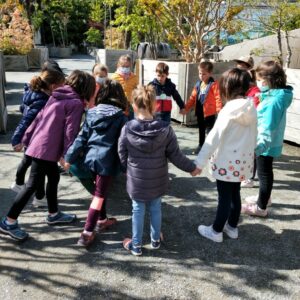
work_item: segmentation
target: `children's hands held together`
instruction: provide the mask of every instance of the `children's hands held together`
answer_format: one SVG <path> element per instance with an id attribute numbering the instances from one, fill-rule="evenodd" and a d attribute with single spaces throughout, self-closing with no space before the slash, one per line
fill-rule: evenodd
<path id="1" fill-rule="evenodd" d="M 60 165 L 64 168 L 65 171 L 69 171 L 70 167 L 70 163 L 67 162 L 63 159 L 65 158 L 61 158 L 59 161 Z"/>
<path id="2" fill-rule="evenodd" d="M 194 171 L 190 172 L 191 176 L 193 176 L 193 177 L 201 174 L 202 170 L 203 169 L 201 169 L 197 167 L 196 167 Z"/>
<path id="3" fill-rule="evenodd" d="M 21 143 L 19 144 L 18 144 L 14 146 L 13 147 L 14 151 L 19 152 L 21 152 L 23 148 L 24 145 Z"/>

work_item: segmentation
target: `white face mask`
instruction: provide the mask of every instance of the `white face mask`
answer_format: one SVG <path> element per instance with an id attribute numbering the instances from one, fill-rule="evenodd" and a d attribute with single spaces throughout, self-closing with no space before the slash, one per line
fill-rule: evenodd
<path id="1" fill-rule="evenodd" d="M 260 90 L 262 92 L 267 91 L 269 89 L 268 85 L 266 85 L 264 80 L 257 80 L 256 82 L 257 86 Z"/>
<path id="2" fill-rule="evenodd" d="M 130 67 L 119 67 L 118 69 L 121 73 L 126 74 L 130 74 L 131 70 L 130 71 Z"/>
<path id="3" fill-rule="evenodd" d="M 107 77 L 96 77 L 96 82 L 100 84 L 104 84 L 107 79 Z"/>

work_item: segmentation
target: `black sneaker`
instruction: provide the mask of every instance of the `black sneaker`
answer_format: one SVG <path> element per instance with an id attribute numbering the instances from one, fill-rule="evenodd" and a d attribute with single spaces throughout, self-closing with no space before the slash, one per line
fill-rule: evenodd
<path id="1" fill-rule="evenodd" d="M 154 249 L 159 249 L 161 244 L 161 240 L 156 241 L 152 240 L 151 241 L 151 248 Z"/>
<path id="2" fill-rule="evenodd" d="M 58 212 L 55 216 L 48 215 L 46 219 L 46 221 L 49 225 L 60 224 L 71 223 L 75 221 L 76 219 L 76 215 L 74 214 L 67 214 L 62 212 Z"/>

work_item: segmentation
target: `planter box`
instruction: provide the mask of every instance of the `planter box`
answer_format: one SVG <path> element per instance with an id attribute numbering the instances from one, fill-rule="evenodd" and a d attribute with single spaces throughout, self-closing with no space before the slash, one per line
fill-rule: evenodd
<path id="1" fill-rule="evenodd" d="M 31 50 L 28 54 L 28 60 L 29 68 L 41 68 L 45 61 L 47 61 L 49 58 L 49 52 L 47 47 L 35 47 L 35 48 Z"/>
<path id="2" fill-rule="evenodd" d="M 27 55 L 4 55 L 4 61 L 5 71 L 27 71 L 29 70 L 28 59 Z"/>
<path id="3" fill-rule="evenodd" d="M 4 58 L 2 53 L 0 50 L 0 131 L 1 133 L 5 133 L 7 128 L 7 110 L 6 106 L 5 89 L 5 75 L 4 62 Z"/>
<path id="4" fill-rule="evenodd" d="M 176 86 L 178 91 L 182 98 L 185 103 L 188 100 L 190 95 L 197 80 L 199 79 L 198 74 L 198 63 L 189 63 L 180 61 L 178 62 L 174 61 L 152 60 L 140 60 L 140 67 L 139 65 L 140 75 L 139 73 L 140 84 L 146 85 L 147 84 L 154 79 L 156 75 L 155 71 L 156 65 L 160 62 L 165 62 L 169 67 L 169 77 Z M 179 108 L 174 100 L 173 102 L 171 116 L 174 120 L 178 121 L 186 125 L 196 125 L 197 121 L 194 110 L 191 110 L 188 114 L 184 116 L 179 113 Z M 236 64 L 232 61 L 228 62 L 218 62 L 214 63 L 214 78 L 218 79 L 224 71 L 234 66 Z"/>
<path id="5" fill-rule="evenodd" d="M 300 70 L 298 69 L 286 69 L 287 79 L 288 85 L 291 85 L 293 88 L 293 100 L 291 106 L 288 108 L 287 113 L 287 117 L 285 133 L 284 139 L 298 144 L 300 145 Z"/>
<path id="6" fill-rule="evenodd" d="M 60 47 L 49 47 L 49 55 L 50 57 L 63 58 L 70 58 L 72 54 L 72 48 L 70 47 L 64 47 L 66 48 Z"/>
<path id="7" fill-rule="evenodd" d="M 109 72 L 109 73 L 113 73 L 116 69 L 118 60 L 121 55 L 126 55 L 126 54 L 130 55 L 132 60 L 133 65 L 134 67 L 135 60 L 137 56 L 135 51 L 129 50 L 123 50 L 105 49 L 98 49 L 97 52 L 95 61 L 97 62 L 95 63 L 101 63 L 107 65 Z"/>

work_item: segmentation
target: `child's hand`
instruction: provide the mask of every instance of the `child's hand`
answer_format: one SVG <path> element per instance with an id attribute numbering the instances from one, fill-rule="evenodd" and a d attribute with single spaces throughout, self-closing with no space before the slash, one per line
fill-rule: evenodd
<path id="1" fill-rule="evenodd" d="M 185 108 L 182 109 L 178 112 L 183 115 L 186 115 L 187 114 L 187 110 L 186 112 Z"/>
<path id="2" fill-rule="evenodd" d="M 69 164 L 71 163 L 65 162 L 63 166 L 64 170 L 68 172 L 70 168 L 71 165 Z"/>
<path id="3" fill-rule="evenodd" d="M 190 176 L 194 176 L 193 177 L 198 175 L 201 174 L 202 170 L 203 169 L 199 169 L 197 166 L 195 169 L 195 170 L 190 173 L 192 175 Z"/>
<path id="4" fill-rule="evenodd" d="M 19 152 L 23 149 L 23 144 L 21 143 L 19 144 L 18 144 L 14 146 L 13 147 L 14 151 Z"/>

